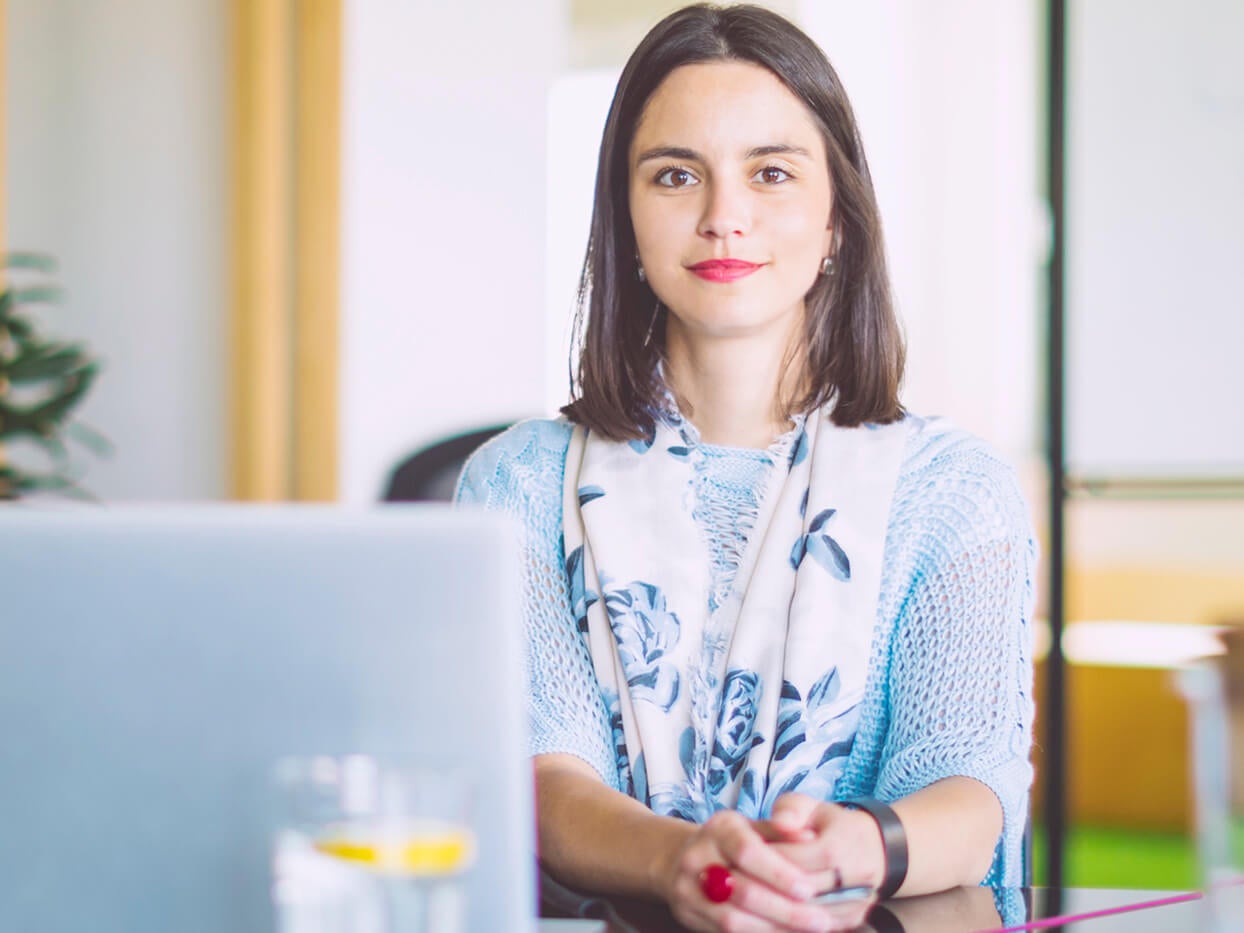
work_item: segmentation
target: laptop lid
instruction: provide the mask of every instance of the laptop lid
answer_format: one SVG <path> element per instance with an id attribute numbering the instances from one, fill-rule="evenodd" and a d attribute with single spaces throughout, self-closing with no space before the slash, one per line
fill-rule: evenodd
<path id="1" fill-rule="evenodd" d="M 0 907 L 8 928 L 47 931 L 267 931 L 274 928 L 270 898 L 274 765 L 282 756 L 363 753 L 394 764 L 431 764 L 464 769 L 476 778 L 479 858 L 468 879 L 471 930 L 532 929 L 534 908 L 531 778 L 526 753 L 514 528 L 501 518 L 435 506 L 393 507 L 360 513 L 321 507 L 216 506 L 196 508 L 108 508 L 46 513 L 9 510 L 0 516 Z"/>

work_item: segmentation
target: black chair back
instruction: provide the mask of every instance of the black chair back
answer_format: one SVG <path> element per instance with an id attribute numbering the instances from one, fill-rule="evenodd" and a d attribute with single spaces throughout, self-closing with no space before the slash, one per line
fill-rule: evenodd
<path id="1" fill-rule="evenodd" d="M 382 500 L 388 502 L 408 502 L 451 501 L 459 475 L 467 459 L 480 446 L 512 425 L 508 423 L 488 427 L 448 438 L 420 449 L 397 465 L 391 475 Z"/>

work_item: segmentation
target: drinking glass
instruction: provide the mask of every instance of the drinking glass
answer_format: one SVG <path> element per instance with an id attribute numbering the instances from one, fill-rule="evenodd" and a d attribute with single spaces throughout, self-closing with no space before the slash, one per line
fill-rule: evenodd
<path id="1" fill-rule="evenodd" d="M 468 925 L 464 876 L 475 860 L 476 842 L 471 813 L 471 782 L 461 773 L 439 769 L 386 766 L 368 755 L 287 759 L 277 764 L 276 783 L 283 813 L 275 844 L 273 893 L 279 933 L 463 933 Z"/>
<path id="2" fill-rule="evenodd" d="M 1220 635 L 1224 649 L 1222 655 L 1192 665 L 1176 673 L 1176 684 L 1189 705 L 1192 775 L 1198 858 L 1205 897 L 1206 929 L 1215 933 L 1240 930 L 1244 925 L 1244 628 L 1231 627 Z"/>

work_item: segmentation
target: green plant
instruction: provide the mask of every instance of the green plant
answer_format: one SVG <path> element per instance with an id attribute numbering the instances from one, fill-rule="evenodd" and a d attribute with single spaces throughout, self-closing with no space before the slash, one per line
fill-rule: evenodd
<path id="1" fill-rule="evenodd" d="M 60 301 L 61 293 L 52 280 L 57 268 L 52 258 L 33 254 L 9 254 L 3 258 L 4 286 L 0 294 L 0 499 L 13 499 L 39 491 L 52 491 L 80 497 L 90 497 L 79 484 L 80 463 L 70 454 L 69 438 L 98 455 L 108 453 L 109 443 L 97 433 L 72 419 L 74 411 L 85 398 L 99 372 L 100 365 L 84 344 L 47 340 L 40 335 L 31 309 Z M 42 455 L 33 466 L 18 462 L 14 442 L 29 441 Z"/>

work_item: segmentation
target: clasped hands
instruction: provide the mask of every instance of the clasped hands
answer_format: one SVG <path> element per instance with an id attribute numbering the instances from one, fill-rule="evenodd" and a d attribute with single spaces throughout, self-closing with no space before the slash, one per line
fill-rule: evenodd
<path id="1" fill-rule="evenodd" d="M 816 903 L 815 896 L 845 886 L 879 887 L 886 871 L 884 848 L 877 822 L 867 813 L 792 792 L 779 798 L 767 820 L 751 820 L 730 809 L 718 812 L 684 839 L 664 880 L 666 901 L 677 920 L 691 929 L 735 933 L 770 931 L 818 931 L 849 930 L 861 925 L 876 897 L 833 904 Z"/>

